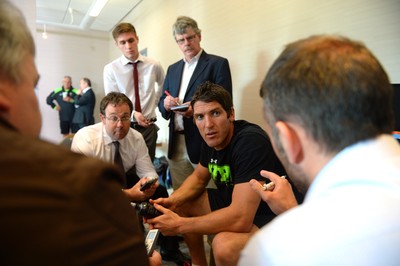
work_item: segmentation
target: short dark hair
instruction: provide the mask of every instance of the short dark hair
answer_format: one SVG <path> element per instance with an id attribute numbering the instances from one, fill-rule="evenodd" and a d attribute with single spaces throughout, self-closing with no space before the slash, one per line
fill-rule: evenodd
<path id="1" fill-rule="evenodd" d="M 124 23 L 120 23 L 113 29 L 112 34 L 113 37 L 116 42 L 118 37 L 118 36 L 123 33 L 129 33 L 131 32 L 137 35 L 135 28 L 131 23 L 126 23 L 122 22 Z"/>
<path id="2" fill-rule="evenodd" d="M 91 82 L 89 78 L 85 77 L 83 77 L 82 80 L 86 83 L 87 83 L 88 86 L 91 87 Z"/>
<path id="3" fill-rule="evenodd" d="M 361 43 L 339 36 L 320 35 L 297 41 L 289 44 L 269 69 L 261 88 L 261 95 L 264 100 L 264 110 L 266 119 L 273 131 L 275 121 L 291 121 L 300 124 L 316 142 L 320 143 L 323 150 L 327 152 L 338 152 L 347 146 L 362 140 L 373 138 L 382 133 L 389 133 L 393 130 L 392 89 L 387 75 L 381 65 L 371 52 Z"/>
<path id="4" fill-rule="evenodd" d="M 194 109 L 194 104 L 198 101 L 206 102 L 207 103 L 216 101 L 221 105 L 223 109 L 227 112 L 228 116 L 230 116 L 232 111 L 233 105 L 232 98 L 229 92 L 221 86 L 212 82 L 206 81 L 198 86 L 196 91 L 192 98 L 191 105 Z"/>
<path id="5" fill-rule="evenodd" d="M 118 105 L 124 104 L 128 104 L 128 105 L 130 109 L 130 114 L 132 113 L 133 109 L 133 105 L 131 101 L 125 94 L 118 92 L 110 92 L 101 100 L 100 105 L 100 113 L 105 116 L 105 110 L 109 104 Z"/>

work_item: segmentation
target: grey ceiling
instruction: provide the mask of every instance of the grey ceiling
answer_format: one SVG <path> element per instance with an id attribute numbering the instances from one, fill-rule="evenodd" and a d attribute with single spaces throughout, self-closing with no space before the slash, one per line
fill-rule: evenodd
<path id="1" fill-rule="evenodd" d="M 90 8 L 95 0 L 36 0 L 36 21 L 37 27 L 41 28 L 44 24 L 47 26 L 65 28 L 72 30 L 87 31 L 101 31 L 108 32 L 139 4 L 143 0 L 109 0 L 99 15 L 95 18 L 88 15 Z"/>

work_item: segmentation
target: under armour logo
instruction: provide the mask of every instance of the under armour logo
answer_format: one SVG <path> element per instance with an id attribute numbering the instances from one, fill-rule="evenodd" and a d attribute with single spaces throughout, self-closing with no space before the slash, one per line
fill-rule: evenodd
<path id="1" fill-rule="evenodd" d="M 216 165 L 218 160 L 217 159 L 213 160 L 215 159 L 210 159 L 210 163 L 215 163 Z"/>

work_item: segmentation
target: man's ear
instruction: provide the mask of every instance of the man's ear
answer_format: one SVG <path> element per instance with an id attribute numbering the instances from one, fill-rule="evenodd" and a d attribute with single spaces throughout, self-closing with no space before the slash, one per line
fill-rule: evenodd
<path id="1" fill-rule="evenodd" d="M 4 87 L 2 86 L 8 86 L 1 83 L 3 82 L 0 82 L 0 109 L 1 113 L 7 113 L 9 109 L 10 111 L 11 106 L 11 102 L 9 98 L 4 92 Z"/>
<path id="2" fill-rule="evenodd" d="M 232 123 L 235 119 L 235 114 L 233 106 L 231 109 L 230 117 L 229 115 L 229 119 Z"/>
<path id="3" fill-rule="evenodd" d="M 100 119 L 101 120 L 104 125 L 105 123 L 105 116 L 104 115 L 100 113 L 99 115 Z"/>
<path id="4" fill-rule="evenodd" d="M 275 125 L 278 131 L 278 136 L 281 144 L 285 152 L 288 159 L 291 164 L 299 164 L 303 160 L 304 156 L 303 146 L 301 140 L 299 136 L 298 128 L 291 124 L 282 121 L 278 121 Z"/>

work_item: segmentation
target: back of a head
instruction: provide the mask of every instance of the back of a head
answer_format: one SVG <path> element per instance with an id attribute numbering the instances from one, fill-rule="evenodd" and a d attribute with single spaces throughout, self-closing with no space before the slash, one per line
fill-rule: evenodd
<path id="1" fill-rule="evenodd" d="M 173 36 L 175 39 L 176 34 L 182 35 L 186 33 L 187 28 L 192 28 L 197 35 L 201 36 L 201 31 L 198 27 L 197 22 L 193 19 L 189 17 L 185 16 L 179 16 L 175 22 L 172 27 L 173 32 Z"/>
<path id="2" fill-rule="evenodd" d="M 1 0 L 0 3 L 0 74 L 0 79 L 7 79 L 17 84 L 21 81 L 21 77 L 22 69 L 21 64 L 27 54 L 35 55 L 35 48 L 33 39 L 24 19 L 23 14 L 14 6 L 6 0 Z"/>
<path id="3" fill-rule="evenodd" d="M 83 77 L 82 80 L 86 83 L 88 87 L 91 87 L 91 80 L 89 78 L 85 77 Z"/>
<path id="4" fill-rule="evenodd" d="M 312 36 L 312 37 L 289 44 L 271 67 L 262 85 L 261 94 L 264 99 L 265 112 L 269 125 L 277 121 L 290 121 L 300 124 L 317 143 L 327 152 L 338 152 L 347 146 L 362 140 L 373 138 L 382 133 L 389 133 L 393 130 L 392 98 L 392 89 L 386 73 L 374 55 L 362 44 L 340 36 Z"/>

